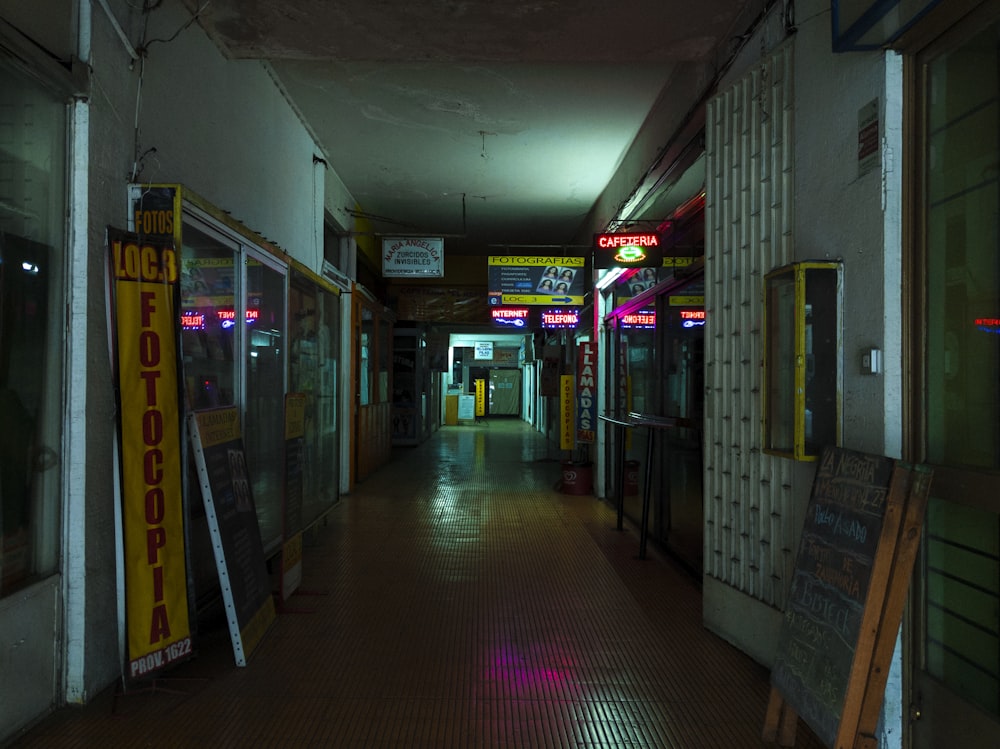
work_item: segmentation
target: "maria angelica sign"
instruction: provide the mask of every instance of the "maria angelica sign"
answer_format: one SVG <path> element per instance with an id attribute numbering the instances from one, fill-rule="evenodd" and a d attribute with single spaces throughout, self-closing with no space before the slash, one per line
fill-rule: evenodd
<path id="1" fill-rule="evenodd" d="M 191 654 L 181 483 L 181 455 L 178 362 L 178 255 L 171 240 L 143 238 L 108 226 L 107 239 L 111 286 L 111 324 L 118 403 L 121 468 L 121 527 L 124 555 L 124 592 L 127 632 L 125 677 L 132 680 L 149 677 Z"/>
<path id="2" fill-rule="evenodd" d="M 382 277 L 444 277 L 443 258 L 443 238 L 413 237 L 387 237 L 382 240 Z"/>

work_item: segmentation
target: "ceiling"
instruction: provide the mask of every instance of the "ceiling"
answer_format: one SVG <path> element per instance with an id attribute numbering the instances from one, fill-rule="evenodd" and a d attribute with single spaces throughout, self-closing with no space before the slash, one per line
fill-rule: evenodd
<path id="1" fill-rule="evenodd" d="M 358 203 L 343 210 L 360 210 L 374 233 L 445 236 L 445 254 L 492 254 L 532 247 L 571 247 L 594 230 L 588 217 L 665 86 L 683 63 L 709 61 L 717 44 L 729 36 L 746 0 L 621 0 L 617 3 L 589 0 L 255 0 L 183 0 L 229 58 L 265 60 L 321 146 L 324 157 Z"/>

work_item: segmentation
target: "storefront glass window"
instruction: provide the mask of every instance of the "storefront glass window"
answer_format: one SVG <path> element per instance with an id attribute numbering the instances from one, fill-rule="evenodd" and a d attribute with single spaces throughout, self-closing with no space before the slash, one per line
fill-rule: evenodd
<path id="1" fill-rule="evenodd" d="M 391 342 L 392 326 L 386 319 L 380 318 L 378 322 L 378 342 L 377 346 L 378 366 L 377 374 L 378 380 L 377 403 L 388 403 L 390 399 L 389 387 Z"/>
<path id="2" fill-rule="evenodd" d="M 233 405 L 236 401 L 234 351 L 238 344 L 236 320 L 235 290 L 240 280 L 235 272 L 238 248 L 206 227 L 204 231 L 186 223 L 183 230 L 183 245 L 181 272 L 182 349 L 186 394 L 190 409 L 202 409 Z"/>
<path id="3" fill-rule="evenodd" d="M 955 693 L 994 716 L 1000 715 L 1000 503 L 996 490 L 1000 456 L 1000 253 L 997 234 L 1000 187 L 997 168 L 1000 161 L 1000 52 L 997 41 L 1000 25 L 993 24 L 962 46 L 940 56 L 927 69 L 926 221 L 927 247 L 927 446 L 929 462 L 952 468 L 936 477 L 931 491 L 949 498 L 931 500 L 926 521 L 924 656 L 927 673 Z"/>
<path id="4" fill-rule="evenodd" d="M 65 148 L 67 126 L 65 105 L 19 73 L 0 65 L 0 226 L 0 416 L 4 425 L 0 432 L 0 596 L 5 596 L 57 570 L 60 508 L 61 383 L 63 374 L 63 307 L 66 161 Z"/>
<path id="5" fill-rule="evenodd" d="M 282 533 L 282 508 L 285 371 L 285 274 L 250 255 L 247 260 L 246 323 L 247 340 L 246 357 L 246 401 L 244 438 L 253 491 L 265 553 L 280 545 Z"/>
<path id="6" fill-rule="evenodd" d="M 303 522 L 306 526 L 315 520 L 336 501 L 338 494 L 339 441 L 336 414 L 336 396 L 339 378 L 338 360 L 339 300 L 338 296 L 318 286 L 300 273 L 293 273 L 289 294 L 290 352 L 289 357 L 290 391 L 304 393 L 306 398 L 302 464 L 303 502 Z"/>
<path id="7" fill-rule="evenodd" d="M 994 27 L 963 49 L 948 55 L 932 66 L 929 84 L 928 203 L 929 276 L 942 282 L 930 285 L 929 353 L 933 358 L 928 365 L 929 384 L 938 397 L 929 399 L 929 457 L 933 463 L 966 465 L 989 469 L 1000 469 L 1000 388 L 998 382 L 1000 355 L 1000 256 L 997 239 L 997 207 L 1000 202 L 997 165 L 1000 158 L 1000 105 L 997 67 L 1000 63 Z"/>
<path id="8" fill-rule="evenodd" d="M 374 345 L 374 336 L 375 324 L 372 312 L 366 308 L 362 308 L 362 325 L 359 344 L 358 360 L 359 376 L 359 405 L 364 406 L 370 405 L 372 401 L 372 356 Z"/>

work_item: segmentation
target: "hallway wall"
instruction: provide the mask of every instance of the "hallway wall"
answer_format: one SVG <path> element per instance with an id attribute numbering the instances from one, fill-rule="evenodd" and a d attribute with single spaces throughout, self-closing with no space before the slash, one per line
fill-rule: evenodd
<path id="1" fill-rule="evenodd" d="M 794 171 L 793 148 L 797 132 L 794 121 L 794 56 L 792 43 L 785 43 L 709 102 L 706 126 L 706 194 L 705 301 L 706 321 L 705 406 L 704 533 L 705 613 L 709 627 L 720 629 L 761 662 L 769 662 L 780 619 L 796 521 L 795 462 L 764 453 L 762 447 L 764 335 L 762 293 L 764 274 L 793 260 Z M 740 620 L 731 619 L 732 609 L 739 607 Z"/>
<path id="2" fill-rule="evenodd" d="M 140 120 L 140 153 L 151 147 L 157 150 L 145 159 L 141 182 L 181 182 L 215 205 L 223 209 L 315 271 L 321 272 L 324 180 L 314 182 L 314 156 L 321 155 L 316 143 L 282 94 L 264 66 L 255 61 L 226 60 L 197 24 L 186 29 L 172 42 L 152 45 L 142 70 L 142 104 Z M 150 15 L 149 38 L 165 38 L 184 25 L 189 15 L 176 3 L 168 3 Z"/>
<path id="3" fill-rule="evenodd" d="M 890 156 L 899 152 L 900 93 L 896 55 L 878 52 L 835 55 L 831 50 L 829 7 L 815 0 L 794 8 L 802 22 L 789 34 L 778 11 L 758 31 L 709 106 L 709 158 L 717 164 L 707 183 L 706 278 L 707 339 L 714 341 L 706 373 L 706 529 L 704 606 L 705 624 L 766 665 L 771 664 L 816 463 L 764 454 L 760 402 L 764 353 L 761 318 L 764 274 L 791 261 L 843 261 L 842 393 L 842 447 L 898 457 L 901 441 L 898 168 Z M 874 100 L 878 110 L 882 164 L 863 174 L 858 161 L 859 122 L 864 109 Z M 860 353 L 872 348 L 886 352 L 885 375 L 863 374 Z M 713 126 L 713 115 L 725 120 Z"/>
<path id="4" fill-rule="evenodd" d="M 85 106 L 90 129 L 81 135 L 90 152 L 76 157 L 87 168 L 86 197 L 76 195 L 77 210 L 84 211 L 87 236 L 76 241 L 75 284 L 87 297 L 81 309 L 101 311 L 105 305 L 105 226 L 126 227 L 126 185 L 135 173 L 139 182 L 179 182 L 318 272 L 322 269 L 324 190 L 328 184 L 339 190 L 332 199 L 340 206 L 351 200 L 334 174 L 317 174 L 314 156 L 321 153 L 263 65 L 225 59 L 197 24 L 185 26 L 191 16 L 179 1 L 168 0 L 149 16 L 145 39 L 174 40 L 150 43 L 146 60 L 134 63 L 106 14 L 95 4 L 91 18 L 92 95 Z M 73 405 L 78 414 L 73 435 L 78 455 L 85 455 L 85 476 L 69 490 L 81 505 L 67 503 L 67 517 L 82 541 L 83 554 L 68 554 L 64 567 L 71 592 L 66 612 L 65 700 L 85 702 L 120 675 L 115 548 L 113 454 L 115 442 L 115 410 L 108 359 L 107 325 L 103 311 L 74 317 L 68 335 L 85 338 L 87 354 L 66 377 L 87 389 Z M 111 0 L 110 6 L 130 41 L 142 38 L 145 17 L 127 0 Z"/>

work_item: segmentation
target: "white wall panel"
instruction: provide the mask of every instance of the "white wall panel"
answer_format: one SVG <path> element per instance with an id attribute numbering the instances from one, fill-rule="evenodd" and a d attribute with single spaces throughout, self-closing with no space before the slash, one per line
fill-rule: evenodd
<path id="1" fill-rule="evenodd" d="M 767 604 L 781 608 L 785 576 L 791 560 L 792 530 L 785 518 L 791 518 L 792 485 L 789 462 L 763 454 L 761 424 L 763 275 L 773 268 L 792 261 L 793 183 L 792 145 L 792 47 L 786 44 L 709 102 L 706 129 L 707 172 L 706 199 L 706 357 L 705 574 Z"/>

